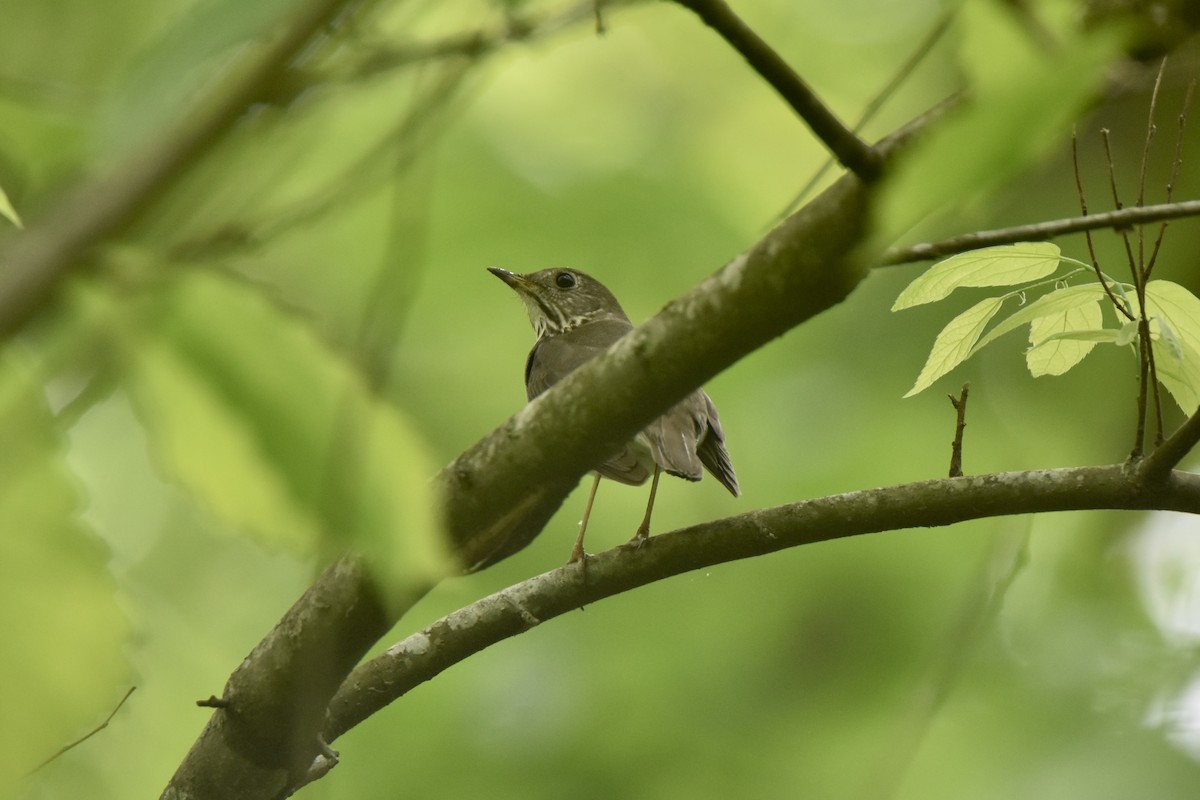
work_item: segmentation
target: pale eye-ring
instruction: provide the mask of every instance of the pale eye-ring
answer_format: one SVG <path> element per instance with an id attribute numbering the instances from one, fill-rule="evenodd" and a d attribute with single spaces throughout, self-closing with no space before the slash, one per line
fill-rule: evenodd
<path id="1" fill-rule="evenodd" d="M 555 284 L 561 289 L 568 289 L 573 288 L 576 284 L 576 279 L 574 275 L 569 272 L 559 272 L 555 277 Z"/>

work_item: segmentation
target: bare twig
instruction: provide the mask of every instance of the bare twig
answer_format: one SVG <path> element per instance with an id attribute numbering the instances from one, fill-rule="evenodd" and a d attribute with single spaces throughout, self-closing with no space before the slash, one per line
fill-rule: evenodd
<path id="1" fill-rule="evenodd" d="M 1187 115 L 1194 97 L 1197 81 L 1193 78 L 1189 83 L 1181 110 L 1177 120 L 1177 131 L 1174 156 L 1170 176 L 1167 184 L 1165 202 L 1172 203 L 1174 190 L 1182 167 Z M 1160 226 L 1150 258 L 1145 268 L 1145 274 L 1147 281 L 1153 273 L 1168 224 L 1165 219 Z"/>
<path id="2" fill-rule="evenodd" d="M 923 243 L 900 248 L 892 248 L 884 252 L 879 262 L 879 266 L 892 266 L 923 260 L 940 258 L 984 247 L 1028 241 L 1050 240 L 1066 234 L 1111 228 L 1115 229 L 1145 222 L 1196 216 L 1200 216 L 1200 199 L 1152 206 L 1128 208 L 1110 212 L 965 234 L 934 243 Z"/>
<path id="3" fill-rule="evenodd" d="M 791 66 L 733 12 L 723 0 L 676 0 L 679 4 L 692 10 L 746 59 L 750 66 L 775 89 L 843 165 L 866 183 L 879 178 L 882 168 L 882 160 L 877 152 L 841 122 Z"/>
<path id="4" fill-rule="evenodd" d="M 952 446 L 952 453 L 949 471 L 949 477 L 963 477 L 962 465 L 963 437 L 966 424 L 966 412 L 969 390 L 969 383 L 963 385 L 959 396 L 947 395 L 956 411 L 956 423 L 955 434 Z"/>
<path id="5" fill-rule="evenodd" d="M 1087 247 L 1093 268 L 1097 278 L 1113 306 L 1119 313 L 1131 321 L 1134 319 L 1132 312 L 1127 306 L 1116 297 L 1104 275 L 1099 264 L 1090 229 L 1084 231 Z M 1072 150 L 1072 160 L 1075 184 L 1083 218 L 1088 217 L 1088 209 L 1085 192 L 1083 187 L 1079 165 L 1077 137 L 1073 129 L 1071 138 Z"/>
<path id="6" fill-rule="evenodd" d="M 123 706 L 135 690 L 137 686 L 131 686 L 104 720 L 94 729 L 72 742 L 62 747 L 27 774 L 34 774 L 64 754 L 105 729 Z"/>

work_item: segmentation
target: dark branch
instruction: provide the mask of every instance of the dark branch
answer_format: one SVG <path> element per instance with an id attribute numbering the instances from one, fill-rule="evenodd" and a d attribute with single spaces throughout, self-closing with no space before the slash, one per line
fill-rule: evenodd
<path id="1" fill-rule="evenodd" d="M 840 121 L 790 65 L 734 13 L 723 0 L 676 0 L 679 4 L 692 10 L 743 56 L 753 69 L 772 86 L 838 160 L 845 167 L 864 181 L 869 182 L 880 176 L 883 162 L 879 154 Z"/>
<path id="2" fill-rule="evenodd" d="M 578 569 L 567 566 L 527 580 L 458 610 L 354 669 L 331 703 L 325 738 L 331 741 L 415 687 L 480 650 L 582 606 L 681 573 L 811 543 L 888 530 L 945 525 L 986 517 L 1087 509 L 1163 509 L 1200 514 L 1200 475 L 1170 472 L 1162 483 L 1148 486 L 1119 465 L 949 478 L 848 493 L 757 511 L 656 536 L 638 552 L 622 546 L 591 558 L 586 582 L 580 581 Z"/>
<path id="3" fill-rule="evenodd" d="M 1200 199 L 1142 207 L 1123 208 L 1115 211 L 994 230 L 976 232 L 951 238 L 935 243 L 923 243 L 885 251 L 880 261 L 880 266 L 890 266 L 944 257 L 984 247 L 1022 242 L 1051 240 L 1062 235 L 1106 228 L 1121 229 L 1144 223 L 1200 215 Z"/>

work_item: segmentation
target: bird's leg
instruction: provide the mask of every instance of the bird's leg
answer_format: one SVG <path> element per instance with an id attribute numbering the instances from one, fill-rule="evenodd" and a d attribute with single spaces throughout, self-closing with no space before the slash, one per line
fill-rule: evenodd
<path id="1" fill-rule="evenodd" d="M 649 536 L 650 520 L 660 475 L 661 469 L 656 463 L 652 479 L 650 493 L 648 502 L 643 520 L 639 526 L 635 535 L 629 542 L 636 548 L 639 548 L 648 540 Z"/>
<path id="2" fill-rule="evenodd" d="M 600 480 L 600 476 L 597 472 L 588 497 L 580 525 L 580 530 L 568 563 L 575 563 L 586 559 L 588 554 L 584 550 L 583 543 L 586 530 L 591 511 Z"/>

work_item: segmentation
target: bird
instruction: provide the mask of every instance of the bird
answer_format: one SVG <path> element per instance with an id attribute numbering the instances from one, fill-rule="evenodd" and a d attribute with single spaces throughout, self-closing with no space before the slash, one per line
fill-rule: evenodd
<path id="1" fill-rule="evenodd" d="M 524 304 L 537 339 L 525 362 L 526 392 L 530 401 L 588 361 L 603 353 L 634 328 L 617 299 L 600 281 L 577 269 L 553 268 L 522 274 L 495 267 L 487 268 L 514 290 Z M 584 538 L 600 478 L 604 477 L 628 485 L 640 486 L 651 479 L 650 494 L 643 519 L 630 543 L 638 549 L 648 540 L 652 511 L 661 471 L 691 481 L 700 481 L 706 469 L 736 498 L 741 491 L 725 442 L 724 432 L 711 397 L 700 387 L 636 435 L 621 450 L 594 468 L 594 478 L 568 564 L 587 560 Z"/>

